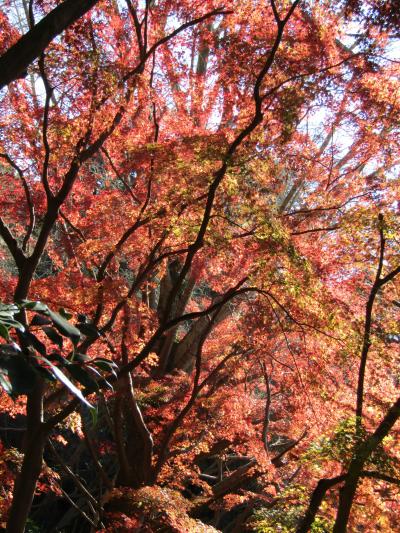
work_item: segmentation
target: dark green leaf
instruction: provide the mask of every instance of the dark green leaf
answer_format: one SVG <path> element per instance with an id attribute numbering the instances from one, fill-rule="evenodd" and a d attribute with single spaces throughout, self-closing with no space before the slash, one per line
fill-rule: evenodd
<path id="1" fill-rule="evenodd" d="M 54 344 L 58 345 L 61 350 L 63 346 L 63 337 L 57 333 L 55 329 L 51 327 L 46 326 L 42 328 L 44 329 L 43 330 L 47 336 Z"/>
<path id="2" fill-rule="evenodd" d="M 34 316 L 30 324 L 33 326 L 40 326 L 52 324 L 52 322 L 48 317 L 40 315 L 39 316 L 38 314 Z"/>
<path id="3" fill-rule="evenodd" d="M 37 368 L 37 371 L 46 379 L 53 382 L 57 381 L 56 377 L 47 369 L 41 366 Z"/>
<path id="4" fill-rule="evenodd" d="M 64 367 L 68 365 L 69 363 L 69 361 L 65 358 L 59 354 L 55 352 L 53 352 L 47 356 L 47 360 L 48 359 L 51 361 L 55 361 L 59 363 Z"/>
<path id="5" fill-rule="evenodd" d="M 75 326 L 71 324 L 62 316 L 58 313 L 49 310 L 49 315 L 52 320 L 54 325 L 61 334 L 70 338 L 74 344 L 78 343 L 80 339 L 80 332 Z"/>
<path id="6" fill-rule="evenodd" d="M 0 371 L 3 376 L 3 382 L 7 376 L 9 383 L 9 388 L 11 388 L 11 395 L 15 396 L 27 394 L 33 390 L 36 382 L 36 373 L 32 366 L 28 362 L 17 350 L 15 355 L 5 356 L 0 358 Z"/>
<path id="7" fill-rule="evenodd" d="M 47 305 L 41 302 L 36 302 L 27 300 L 23 300 L 20 304 L 22 308 L 32 311 L 42 312 L 47 313 L 48 309 L 49 310 Z"/>
<path id="8" fill-rule="evenodd" d="M 92 366 L 89 366 L 88 364 L 87 368 L 88 368 L 100 378 L 98 379 L 101 379 L 109 389 L 114 390 L 112 385 L 106 379 L 102 378 L 101 374 Z M 112 373 L 116 376 L 115 372 Z"/>
<path id="9" fill-rule="evenodd" d="M 0 356 L 8 356 L 21 355 L 21 350 L 17 344 L 15 343 L 11 343 L 13 344 L 0 344 Z"/>
<path id="10" fill-rule="evenodd" d="M 93 360 L 94 364 L 96 362 L 103 363 L 107 364 L 107 365 L 117 369 L 118 367 L 118 366 L 114 361 L 104 358 L 99 357 Z"/>
<path id="11" fill-rule="evenodd" d="M 37 372 L 43 376 L 46 379 L 53 382 L 57 380 L 56 379 L 50 371 L 46 368 L 40 365 L 38 361 L 36 361 L 36 362 L 33 366 Z"/>
<path id="12" fill-rule="evenodd" d="M 111 389 L 109 390 L 114 391 L 114 388 L 110 382 L 105 379 L 103 379 L 104 382 L 108 389 Z"/>
<path id="13" fill-rule="evenodd" d="M 44 356 L 46 355 L 46 347 L 35 335 L 30 332 L 23 332 L 25 333 L 21 333 L 21 336 L 28 345 L 33 347 L 39 353 Z"/>
<path id="14" fill-rule="evenodd" d="M 9 336 L 8 328 L 3 324 L 0 323 L 0 336 L 4 338 L 4 339 L 8 341 L 10 337 Z"/>
<path id="15" fill-rule="evenodd" d="M 74 362 L 83 363 L 87 363 L 85 362 L 91 361 L 91 358 L 85 354 L 79 353 L 80 352 L 75 352 L 72 358 Z"/>
<path id="16" fill-rule="evenodd" d="M 93 407 L 86 399 L 81 392 L 70 380 L 58 367 L 54 365 L 47 359 L 43 357 L 43 361 L 50 366 L 50 370 L 57 379 L 61 382 L 82 402 L 89 407 L 93 409 Z"/>
<path id="17" fill-rule="evenodd" d="M 91 362 L 94 365 L 98 368 L 104 372 L 108 372 L 112 373 L 116 378 L 117 376 L 117 375 L 112 365 L 108 364 L 108 362 L 95 360 Z"/>
<path id="18" fill-rule="evenodd" d="M 75 325 L 80 331 L 83 334 L 88 337 L 92 338 L 96 338 L 100 336 L 100 333 L 97 328 L 93 324 L 87 323 L 79 323 Z"/>
<path id="19" fill-rule="evenodd" d="M 64 318 L 67 320 L 71 319 L 73 315 L 71 314 L 63 308 L 60 308 L 59 310 L 59 314 Z"/>
<path id="20" fill-rule="evenodd" d="M 14 328 L 22 332 L 26 330 L 25 329 L 23 325 L 19 322 L 11 318 L 1 318 L 0 321 L 1 324 L 8 328 Z"/>
<path id="21" fill-rule="evenodd" d="M 91 377 L 86 369 L 80 365 L 76 363 L 71 363 L 67 366 L 67 370 L 71 375 L 75 379 L 86 388 L 90 390 L 98 390 L 98 385 L 96 381 Z"/>

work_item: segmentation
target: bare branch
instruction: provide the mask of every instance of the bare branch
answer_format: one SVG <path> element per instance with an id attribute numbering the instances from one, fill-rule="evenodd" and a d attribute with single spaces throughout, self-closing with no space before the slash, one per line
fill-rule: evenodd
<path id="1" fill-rule="evenodd" d="M 381 276 L 383 265 L 385 245 L 385 241 L 383 225 L 383 215 L 379 214 L 378 222 L 379 226 L 380 243 L 379 252 L 379 257 L 375 280 L 372 286 L 369 297 L 367 302 L 365 314 L 364 333 L 359 367 L 357 389 L 356 415 L 357 419 L 357 425 L 361 424 L 364 398 L 364 391 L 365 373 L 368 355 L 371 344 L 370 338 L 371 332 L 373 306 L 377 295 L 381 286 Z"/>
<path id="2" fill-rule="evenodd" d="M 271 401 L 270 378 L 267 372 L 266 366 L 264 362 L 260 362 L 261 368 L 263 374 L 264 380 L 266 387 L 266 396 L 267 394 L 265 406 L 263 425 L 262 432 L 262 440 L 265 450 L 267 454 L 269 453 L 268 434 L 270 418 Z"/>
<path id="3" fill-rule="evenodd" d="M 179 34 L 185 30 L 204 21 L 216 16 L 220 15 L 224 15 L 234 13 L 230 10 L 225 10 L 222 8 L 218 8 L 212 11 L 211 11 L 200 17 L 191 20 L 181 25 L 175 30 L 169 34 L 159 40 L 151 46 L 143 57 L 141 61 L 135 68 L 130 71 L 124 76 L 122 81 L 125 82 L 130 78 L 138 73 L 141 69 L 141 65 L 145 63 L 150 56 L 161 46 L 166 43 Z"/>
<path id="4" fill-rule="evenodd" d="M 81 230 L 70 221 L 70 220 L 60 208 L 59 212 L 60 216 L 66 223 L 79 237 L 82 242 L 86 242 L 86 238 Z"/>
<path id="5" fill-rule="evenodd" d="M 12 234 L 8 227 L 0 216 L 0 234 L 7 246 L 11 254 L 14 259 L 16 266 L 20 269 L 22 268 L 26 260 L 26 256 L 24 254 L 22 250 L 19 246 L 17 241 Z"/>
<path id="6" fill-rule="evenodd" d="M 281 460 L 284 455 L 285 455 L 295 447 L 306 437 L 308 432 L 307 430 L 308 429 L 304 430 L 300 437 L 290 444 L 281 452 L 271 460 L 272 464 L 277 467 L 281 465 Z"/>
<path id="7" fill-rule="evenodd" d="M 29 212 L 29 224 L 25 235 L 22 244 L 22 251 L 25 252 L 29 241 L 31 237 L 35 224 L 35 211 L 32 196 L 28 184 L 26 180 L 23 172 L 19 165 L 16 164 L 8 155 L 4 153 L 0 153 L 0 157 L 6 160 L 17 172 L 20 178 L 24 190 Z"/>
<path id="8" fill-rule="evenodd" d="M 327 479 L 321 479 L 314 490 L 308 507 L 305 515 L 295 533 L 307 533 L 310 529 L 324 498 L 327 491 L 342 482 L 346 480 L 347 474 L 343 474 L 333 478 Z M 392 483 L 398 486 L 400 485 L 400 479 L 388 475 L 373 471 L 361 471 L 360 477 L 372 478 L 384 481 L 388 483 Z"/>
<path id="9" fill-rule="evenodd" d="M 278 26 L 280 25 L 282 21 L 281 21 L 276 5 L 275 0 L 270 0 L 271 5 L 275 20 Z"/>
<path id="10" fill-rule="evenodd" d="M 136 10 L 133 5 L 131 0 L 126 0 L 126 3 L 134 24 L 139 50 L 139 54 L 142 59 L 146 52 L 143 40 L 142 31 L 142 26 L 140 22 L 139 21 Z"/>
<path id="11" fill-rule="evenodd" d="M 24 75 L 27 68 L 45 49 L 53 39 L 92 8 L 96 4 L 98 0 L 65 0 L 44 17 L 39 23 L 34 26 L 0 57 L 0 89 L 6 85 Z"/>
<path id="12" fill-rule="evenodd" d="M 340 228 L 340 225 L 336 224 L 338 225 L 330 226 L 331 227 L 314 228 L 300 231 L 292 232 L 291 234 L 292 236 L 296 236 L 310 233 L 323 232 L 329 232 L 334 231 Z"/>
<path id="13" fill-rule="evenodd" d="M 50 106 L 53 94 L 53 89 L 50 84 L 45 69 L 45 56 L 43 52 L 39 59 L 39 68 L 45 89 L 46 96 L 43 116 L 42 131 L 42 136 L 45 153 L 42 170 L 42 181 L 46 194 L 48 202 L 53 198 L 53 194 L 50 188 L 48 180 L 48 174 L 51 151 L 48 139 L 48 130 Z"/>
<path id="14" fill-rule="evenodd" d="M 116 175 L 119 180 L 121 181 L 128 192 L 132 199 L 136 204 L 140 204 L 141 202 L 133 192 L 132 189 L 128 183 L 118 170 L 112 160 L 106 148 L 104 146 L 100 149 L 106 157 L 112 169 Z"/>

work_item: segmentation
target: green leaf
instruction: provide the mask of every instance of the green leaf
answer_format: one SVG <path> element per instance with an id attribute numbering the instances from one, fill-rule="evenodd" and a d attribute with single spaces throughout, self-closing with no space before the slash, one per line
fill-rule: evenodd
<path id="1" fill-rule="evenodd" d="M 48 369 L 43 366 L 42 367 L 37 359 L 32 364 L 32 365 L 35 369 L 35 371 L 42 375 L 45 379 L 46 379 L 53 382 L 57 380 L 56 379 L 53 375 Z"/>
<path id="2" fill-rule="evenodd" d="M 94 365 L 98 368 L 104 372 L 108 372 L 112 373 L 116 378 L 117 376 L 117 372 L 113 369 L 117 366 L 115 364 L 109 361 L 105 360 L 96 360 L 92 361 L 93 366 Z"/>
<path id="3" fill-rule="evenodd" d="M 66 336 L 71 339 L 74 344 L 77 344 L 80 340 L 80 332 L 75 326 L 71 324 L 62 316 L 58 313 L 49 310 L 49 315 L 52 320 L 55 327 L 62 335 Z"/>
<path id="4" fill-rule="evenodd" d="M 30 332 L 23 332 L 25 333 L 21 333 L 21 336 L 27 344 L 31 346 L 38 352 L 42 355 L 46 356 L 46 347 L 35 335 Z"/>
<path id="5" fill-rule="evenodd" d="M 92 366 L 88 364 L 86 368 L 90 369 L 91 372 L 98 376 L 99 380 L 101 380 L 110 390 L 114 390 L 114 389 L 111 383 L 104 378 L 102 376 L 100 372 Z M 113 373 L 116 377 L 116 373 L 114 372 Z"/>
<path id="6" fill-rule="evenodd" d="M 10 328 L 14 328 L 22 332 L 26 331 L 25 330 L 24 326 L 19 322 L 15 320 L 12 318 L 2 318 L 1 316 L 0 321 L 0 323 L 6 327 L 10 329 Z"/>
<path id="7" fill-rule="evenodd" d="M 93 324 L 89 323 L 79 323 L 75 325 L 80 331 L 83 334 L 88 337 L 92 338 L 96 338 L 100 336 L 100 333 L 97 328 Z"/>
<path id="8" fill-rule="evenodd" d="M 67 320 L 71 319 L 73 315 L 67 311 L 63 308 L 60 308 L 59 310 L 59 314 L 64 318 Z"/>
<path id="9" fill-rule="evenodd" d="M 7 376 L 3 374 L 1 367 L 0 370 L 0 385 L 5 391 L 8 395 L 12 396 L 12 388 L 11 384 L 7 378 Z"/>
<path id="10" fill-rule="evenodd" d="M 9 341 L 10 338 L 9 335 L 8 329 L 4 324 L 0 323 L 0 336 L 4 338 L 5 340 Z"/>
<path id="11" fill-rule="evenodd" d="M 51 361 L 55 361 L 59 363 L 63 367 L 67 366 L 69 363 L 69 361 L 65 358 L 59 354 L 55 352 L 51 352 L 53 353 L 47 355 L 47 359 L 48 359 Z"/>
<path id="12" fill-rule="evenodd" d="M 114 387 L 113 386 L 109 381 L 104 378 L 102 378 L 101 382 L 103 385 L 104 383 L 106 387 L 112 391 L 114 391 Z M 115 372 L 114 375 L 116 376 Z"/>
<path id="13" fill-rule="evenodd" d="M 86 388 L 93 390 L 98 390 L 99 388 L 97 382 L 91 377 L 86 369 L 80 365 L 76 363 L 71 363 L 67 366 L 67 370 L 71 375 L 75 379 L 82 385 Z"/>
<path id="14" fill-rule="evenodd" d="M 8 311 L 0 311 L 0 322 L 4 320 L 9 320 L 9 319 L 13 320 L 14 316 L 16 313 Z"/>
<path id="15" fill-rule="evenodd" d="M 42 328 L 45 333 L 50 340 L 55 344 L 59 346 L 61 350 L 63 346 L 63 337 L 57 333 L 55 329 L 51 327 L 46 326 Z"/>
<path id="16" fill-rule="evenodd" d="M 30 325 L 35 326 L 39 326 L 48 325 L 52 324 L 52 321 L 47 317 L 36 314 L 31 321 Z"/>
<path id="17" fill-rule="evenodd" d="M 0 373 L 2 376 L 1 384 L 6 392 L 12 396 L 25 395 L 32 391 L 35 385 L 37 375 L 34 369 L 19 351 L 15 349 L 12 345 L 2 345 L 0 361 Z M 7 346 L 7 348 L 3 348 L 3 346 Z"/>
<path id="18" fill-rule="evenodd" d="M 93 409 L 93 407 L 86 399 L 83 395 L 80 389 L 78 389 L 62 371 L 58 367 L 54 365 L 47 359 L 43 357 L 42 360 L 50 366 L 50 370 L 57 379 L 62 383 L 81 401 L 90 408 Z"/>
<path id="19" fill-rule="evenodd" d="M 8 304 L 0 303 L 0 313 L 6 312 L 9 313 L 16 314 L 20 310 L 18 306 L 15 304 Z"/>
<path id="20" fill-rule="evenodd" d="M 107 364 L 107 365 L 116 369 L 118 368 L 118 366 L 114 361 L 104 358 L 98 357 L 91 362 L 96 363 L 102 363 Z"/>
<path id="21" fill-rule="evenodd" d="M 92 425 L 95 428 L 97 426 L 98 420 L 98 407 L 96 406 L 95 408 L 90 410 Z"/>
<path id="22" fill-rule="evenodd" d="M 82 353 L 76 352 L 73 354 L 73 358 L 72 358 L 74 362 L 83 363 L 85 363 L 92 360 L 91 359 L 88 355 Z"/>
<path id="23" fill-rule="evenodd" d="M 47 305 L 39 301 L 37 302 L 26 300 L 22 300 L 21 304 L 20 304 L 22 308 L 32 311 L 47 313 L 49 310 Z"/>

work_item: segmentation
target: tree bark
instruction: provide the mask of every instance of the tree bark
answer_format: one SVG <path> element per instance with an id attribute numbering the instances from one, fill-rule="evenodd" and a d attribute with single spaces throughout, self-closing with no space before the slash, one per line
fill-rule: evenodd
<path id="1" fill-rule="evenodd" d="M 318 482 L 316 487 L 313 492 L 307 511 L 300 524 L 295 533 L 307 533 L 310 529 L 315 519 L 317 513 L 321 505 L 327 491 L 331 488 L 345 479 L 347 475 L 342 475 L 334 478 L 328 479 L 322 479 Z"/>
<path id="2" fill-rule="evenodd" d="M 344 485 L 340 492 L 339 504 L 335 524 L 333 529 L 333 533 L 345 533 L 347 530 L 347 526 L 357 487 L 358 482 L 365 464 L 382 441 L 386 437 L 393 426 L 400 417 L 400 396 L 396 402 L 392 405 L 374 433 L 367 438 L 360 446 L 350 464 Z"/>
<path id="3" fill-rule="evenodd" d="M 257 464 L 256 460 L 254 458 L 246 464 L 236 469 L 232 474 L 213 486 L 212 489 L 215 498 L 219 498 L 235 489 L 243 483 L 249 470 Z"/>
<path id="4" fill-rule="evenodd" d="M 19 78 L 24 76 L 27 68 L 36 58 L 38 58 L 48 45 L 53 39 L 81 17 L 92 7 L 99 1 L 97 0 L 66 0 L 48 14 L 43 19 L 24 35 L 10 48 L 0 57 L 0 89 L 6 85 Z"/>
<path id="5" fill-rule="evenodd" d="M 28 397 L 27 404 L 27 430 L 25 435 L 24 452 L 24 458 L 20 474 L 17 476 L 13 494 L 13 499 L 7 523 L 7 533 L 23 533 L 30 510 L 33 499 L 37 481 L 42 469 L 43 453 L 47 437 L 47 433 L 43 426 L 43 381 L 38 379 L 37 385 L 33 391 Z"/>

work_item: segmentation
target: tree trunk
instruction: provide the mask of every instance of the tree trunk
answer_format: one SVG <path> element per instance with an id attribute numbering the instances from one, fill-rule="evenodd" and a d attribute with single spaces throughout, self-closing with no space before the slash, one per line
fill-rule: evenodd
<path id="1" fill-rule="evenodd" d="M 349 519 L 352 506 L 356 492 L 360 471 L 361 473 L 362 464 L 361 464 L 358 472 L 353 472 L 350 478 L 350 472 L 347 477 L 346 482 L 342 489 L 340 489 L 339 498 L 339 503 L 336 520 L 333 529 L 333 533 L 346 533 L 348 521 Z"/>
<path id="2" fill-rule="evenodd" d="M 27 430 L 25 435 L 24 450 L 24 457 L 21 471 L 16 480 L 13 495 L 13 499 L 7 523 L 7 533 L 23 533 L 25 528 L 26 522 L 31 508 L 37 481 L 41 473 L 44 449 L 47 438 L 47 433 L 43 427 L 43 381 L 38 379 L 38 383 L 32 393 L 28 396 L 27 403 Z"/>
<path id="3" fill-rule="evenodd" d="M 27 396 L 26 417 L 27 429 L 24 436 L 24 457 L 21 472 L 17 475 L 13 492 L 13 498 L 7 523 L 7 533 L 23 533 L 30 511 L 38 479 L 41 473 L 44 448 L 49 434 L 43 425 L 43 412 L 44 380 L 37 375 L 35 387 Z M 14 295 L 14 301 L 22 300 L 28 296 L 29 288 L 36 264 L 26 259 L 25 266 L 26 277 L 23 274 L 24 270 L 20 270 L 19 280 Z M 26 312 L 21 312 L 18 317 L 19 321 L 26 325 Z"/>
<path id="4" fill-rule="evenodd" d="M 219 498 L 230 492 L 234 490 L 238 487 L 245 481 L 248 471 L 256 465 L 257 463 L 255 459 L 253 459 L 246 464 L 236 469 L 233 473 L 216 484 L 212 488 L 213 493 L 215 498 Z"/>
<path id="5" fill-rule="evenodd" d="M 143 418 L 141 411 L 134 394 L 131 377 L 129 375 L 121 386 L 121 391 L 122 395 L 119 399 L 119 419 L 115 421 L 116 427 L 117 443 L 119 448 L 120 470 L 116 484 L 133 488 L 137 488 L 151 483 L 152 475 L 153 440 Z M 123 428 L 125 424 L 126 436 L 124 439 Z"/>
<path id="6" fill-rule="evenodd" d="M 344 480 L 346 476 L 342 475 L 334 478 L 328 479 L 321 479 L 314 490 L 306 513 L 299 526 L 296 531 L 296 533 L 307 533 L 310 529 L 313 523 L 327 491 L 338 483 Z"/>
<path id="7" fill-rule="evenodd" d="M 99 0 L 66 0 L 56 7 L 28 32 L 24 35 L 10 48 L 0 57 L 0 89 L 11 82 L 25 75 L 27 68 L 34 60 L 40 56 L 51 41 L 58 35 L 87 12 Z"/>
<path id="8" fill-rule="evenodd" d="M 44 447 L 47 436 L 39 429 L 36 434 L 32 435 L 32 439 L 30 441 L 25 454 L 21 471 L 17 477 L 13 495 L 13 499 L 9 515 L 6 529 L 7 533 L 23 533 L 25 529 L 25 525 L 30 511 L 38 478 L 41 472 Z"/>

